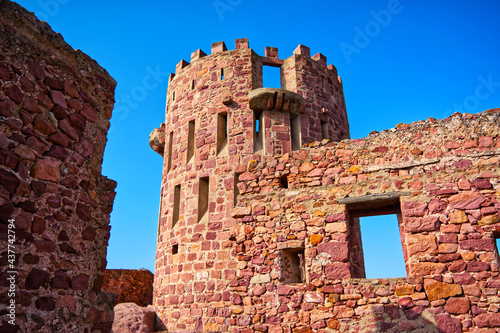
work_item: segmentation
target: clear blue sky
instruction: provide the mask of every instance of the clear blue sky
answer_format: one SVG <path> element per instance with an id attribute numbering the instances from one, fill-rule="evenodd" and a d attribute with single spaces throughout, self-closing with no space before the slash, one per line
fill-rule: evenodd
<path id="1" fill-rule="evenodd" d="M 396 124 L 424 120 L 429 117 L 444 118 L 461 109 L 465 112 L 474 113 L 500 106 L 500 27 L 498 23 L 500 2 L 492 0 L 457 0 L 435 1 L 428 0 L 374 1 L 363 0 L 343 1 L 285 1 L 237 0 L 163 1 L 29 0 L 16 1 L 49 23 L 72 47 L 84 51 L 108 71 L 117 82 L 116 103 L 104 158 L 103 174 L 118 182 L 117 193 L 111 218 L 111 237 L 108 252 L 108 268 L 154 268 L 162 160 L 148 145 L 148 133 L 163 122 L 168 73 L 175 71 L 175 65 L 182 59 L 189 61 L 191 53 L 199 48 L 210 54 L 211 43 L 225 41 L 228 49 L 234 48 L 234 39 L 248 37 L 251 48 L 263 56 L 265 46 L 278 47 L 280 58 L 288 58 L 298 44 L 309 46 L 312 54 L 322 52 L 342 76 L 352 139 L 364 137 L 372 131 L 393 128 Z M 381 232 L 376 226 L 369 234 Z"/>

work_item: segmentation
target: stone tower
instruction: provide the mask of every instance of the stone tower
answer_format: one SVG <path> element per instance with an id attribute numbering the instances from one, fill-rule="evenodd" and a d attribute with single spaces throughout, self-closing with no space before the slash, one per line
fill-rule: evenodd
<path id="1" fill-rule="evenodd" d="M 167 94 L 165 123 L 151 133 L 150 146 L 164 157 L 154 285 L 154 301 L 158 314 L 169 330 L 210 331 L 225 328 L 228 309 L 218 308 L 229 296 L 228 287 L 240 268 L 235 249 L 236 241 L 229 229 L 237 223 L 230 212 L 236 205 L 240 189 L 234 185 L 243 180 L 239 175 L 273 156 L 288 154 L 306 144 L 325 139 L 337 141 L 350 137 L 341 80 L 335 67 L 327 64 L 325 56 L 319 53 L 311 57 L 309 48 L 300 44 L 288 59 L 279 59 L 277 48 L 266 47 L 265 56 L 257 55 L 249 46 L 248 39 L 236 39 L 234 50 L 227 50 L 224 42 L 213 43 L 211 52 L 208 56 L 200 49 L 192 53 L 190 63 L 182 59 L 177 65 L 175 74 L 170 76 Z M 281 89 L 263 87 L 263 66 L 280 67 Z M 286 178 L 280 178 L 280 186 L 288 187 Z"/>

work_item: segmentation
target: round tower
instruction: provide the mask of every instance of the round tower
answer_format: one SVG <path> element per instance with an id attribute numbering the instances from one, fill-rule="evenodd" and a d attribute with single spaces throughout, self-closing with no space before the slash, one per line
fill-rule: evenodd
<path id="1" fill-rule="evenodd" d="M 248 39 L 236 39 L 234 50 L 227 50 L 223 41 L 213 44 L 210 56 L 199 50 L 192 53 L 190 63 L 182 60 L 177 64 L 175 73 L 170 76 L 167 94 L 165 124 L 151 132 L 150 146 L 164 158 L 156 258 L 153 302 L 161 319 L 170 331 L 227 331 L 230 324 L 230 312 L 225 303 L 230 304 L 232 290 L 238 290 L 233 281 L 245 271 L 235 253 L 236 242 L 229 230 L 236 222 L 230 212 L 238 202 L 238 176 L 253 164 L 272 156 L 290 153 L 305 144 L 326 139 L 337 141 L 350 137 L 341 81 L 334 66 L 326 64 L 326 57 L 319 53 L 311 57 L 308 46 L 299 45 L 288 59 L 279 59 L 277 48 L 266 47 L 265 56 L 260 56 L 249 48 Z M 262 66 L 280 67 L 281 89 L 263 87 Z"/>

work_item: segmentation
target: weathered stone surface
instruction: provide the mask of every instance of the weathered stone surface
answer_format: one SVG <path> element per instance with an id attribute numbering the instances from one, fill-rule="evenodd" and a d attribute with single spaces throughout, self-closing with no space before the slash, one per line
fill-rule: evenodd
<path id="1" fill-rule="evenodd" d="M 40 180 L 55 182 L 57 183 L 61 178 L 60 169 L 61 161 L 49 158 L 44 159 L 40 159 L 36 161 L 31 171 L 32 176 Z"/>
<path id="2" fill-rule="evenodd" d="M 329 243 L 324 243 L 318 244 L 317 248 L 319 253 L 324 252 L 324 253 L 328 253 L 331 257 L 330 258 L 331 261 L 339 261 L 344 262 L 348 260 L 348 243 L 346 242 L 327 242 Z"/>
<path id="3" fill-rule="evenodd" d="M 447 314 L 440 314 L 435 316 L 435 318 L 437 326 L 440 332 L 447 333 L 461 333 L 462 331 L 462 327 L 461 322 L 459 319 L 455 318 L 452 317 Z"/>
<path id="4" fill-rule="evenodd" d="M 153 306 L 145 307 L 141 307 L 134 303 L 119 303 L 114 308 L 114 317 L 112 329 L 111 333 L 150 333 L 155 332 L 155 312 Z"/>
<path id="5" fill-rule="evenodd" d="M 437 252 L 438 248 L 435 237 L 432 235 L 422 235 L 418 234 L 414 235 L 407 235 L 408 249 L 409 256 L 416 255 L 434 254 Z"/>
<path id="6" fill-rule="evenodd" d="M 468 222 L 468 219 L 466 213 L 463 211 L 454 211 L 449 214 L 450 223 L 459 224 Z"/>
<path id="7" fill-rule="evenodd" d="M 423 218 L 415 217 L 409 217 L 405 218 L 405 231 L 414 233 L 417 232 L 432 231 L 436 230 L 439 226 L 439 218 L 436 216 L 428 216 Z"/>
<path id="8" fill-rule="evenodd" d="M 460 314 L 467 313 L 470 309 L 470 302 L 469 298 L 465 297 L 452 297 L 447 300 L 447 301 L 444 307 L 445 311 L 451 314 Z"/>
<path id="9" fill-rule="evenodd" d="M 451 207 L 455 209 L 469 210 L 474 209 L 478 209 L 485 200 L 484 196 L 478 192 L 472 191 L 465 191 L 458 194 L 452 196 L 448 199 Z"/>
<path id="10" fill-rule="evenodd" d="M 117 295 L 116 304 L 123 303 L 131 303 L 131 302 L 143 307 L 152 304 L 153 286 L 153 275 L 149 270 L 143 269 L 137 270 L 115 269 L 109 269 L 105 271 L 105 273 L 102 288 L 103 291 L 116 294 Z"/>
<path id="11" fill-rule="evenodd" d="M 494 244 L 492 239 L 479 239 L 475 240 L 464 240 L 459 242 L 460 248 L 463 250 L 484 251 L 493 251 L 494 249 Z"/>
<path id="12" fill-rule="evenodd" d="M 330 264 L 325 265 L 325 271 L 326 277 L 330 279 L 341 278 L 350 277 L 351 275 L 349 267 L 350 266 L 346 263 L 334 263 Z"/>
<path id="13" fill-rule="evenodd" d="M 474 321 L 477 326 L 477 327 L 482 328 L 487 327 L 492 328 L 496 328 L 500 327 L 500 315 L 497 313 L 482 313 L 475 317 Z"/>
<path id="14" fill-rule="evenodd" d="M 462 289 L 460 285 L 454 284 L 443 283 L 435 280 L 426 279 L 424 282 L 424 288 L 426 293 L 429 300 L 432 301 L 443 298 L 446 298 L 462 294 Z"/>

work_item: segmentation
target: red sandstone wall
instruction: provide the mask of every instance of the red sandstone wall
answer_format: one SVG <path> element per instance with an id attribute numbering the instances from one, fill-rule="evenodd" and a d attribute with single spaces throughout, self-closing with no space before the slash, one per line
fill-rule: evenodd
<path id="1" fill-rule="evenodd" d="M 94 60 L 67 45 L 59 34 L 54 33 L 46 23 L 39 22 L 35 17 L 16 4 L 2 0 L 0 6 L 0 228 L 2 267 L 0 271 L 0 298 L 1 332 L 44 332 L 109 332 L 113 316 L 111 295 L 100 293 L 106 265 L 106 249 L 109 237 L 109 215 L 112 209 L 116 183 L 101 175 L 101 163 L 114 100 L 115 81 Z M 9 311 L 6 307 L 12 298 L 9 294 L 10 284 L 5 280 L 13 274 L 9 271 L 16 271 L 15 284 L 15 326 L 9 324 Z M 7 266 L 8 236 L 15 232 L 15 261 L 12 267 Z M 12 229 L 7 228 L 9 219 L 14 220 Z"/>
<path id="2" fill-rule="evenodd" d="M 328 328 L 346 332 L 384 331 L 459 332 L 498 332 L 500 328 L 500 284 L 498 251 L 494 239 L 500 236 L 500 165 L 500 112 L 496 110 L 477 115 L 457 114 L 441 121 L 430 119 L 425 122 L 398 125 L 395 131 L 385 131 L 365 138 L 323 145 L 316 143 L 305 149 L 256 165 L 249 164 L 247 171 L 240 176 L 239 188 L 242 195 L 232 214 L 240 222 L 230 231 L 235 242 L 230 256 L 238 259 L 238 269 L 224 300 L 218 307 L 230 309 L 223 324 L 209 318 L 208 322 L 218 323 L 219 329 L 237 332 L 267 331 L 272 332 L 326 332 Z M 353 205 L 365 201 L 364 209 L 374 211 L 378 208 L 370 203 L 373 198 L 382 198 L 399 193 L 397 204 L 402 216 L 400 222 L 401 238 L 408 276 L 397 279 L 363 279 L 353 268 L 358 263 L 354 249 L 362 246 L 353 235 L 360 232 L 348 215 L 358 211 Z M 285 249 L 301 249 L 304 254 L 304 282 L 286 284 Z M 288 190 L 279 185 L 284 174 L 288 179 Z"/>
<path id="3" fill-rule="evenodd" d="M 117 296 L 115 304 L 130 302 L 133 302 L 140 306 L 145 307 L 152 304 L 153 286 L 153 274 L 147 269 L 134 270 L 126 269 L 107 269 L 105 273 L 102 291 L 116 294 Z"/>
<path id="4" fill-rule="evenodd" d="M 295 91 L 306 99 L 304 114 L 300 114 L 302 142 L 310 142 L 321 137 L 319 113 L 327 121 L 349 132 L 344 104 L 331 104 L 332 108 L 324 111 L 322 106 L 329 103 L 332 89 L 341 89 L 334 67 L 327 68 L 325 59 L 313 59 L 307 54 L 295 54 L 286 60 L 279 60 L 276 48 L 267 48 L 263 58 L 249 48 L 248 39 L 238 39 L 234 50 L 227 50 L 222 42 L 214 44 L 210 55 L 205 55 L 200 49 L 192 54 L 191 63 L 182 61 L 177 65 L 175 75 L 171 75 L 167 96 L 165 125 L 151 136 L 153 149 L 163 154 L 164 162 L 159 232 L 157 247 L 153 303 L 157 306 L 159 316 L 170 325 L 169 330 L 218 330 L 206 317 L 214 318 L 223 328 L 229 309 L 214 309 L 229 299 L 228 283 L 236 277 L 240 265 L 232 253 L 234 246 L 229 231 L 236 221 L 229 213 L 234 204 L 234 195 L 235 174 L 245 171 L 247 163 L 266 159 L 274 154 L 283 154 L 291 151 L 290 119 L 289 114 L 284 108 L 279 110 L 271 106 L 264 110 L 264 119 L 262 123 L 265 133 L 263 153 L 254 153 L 253 126 L 254 111 L 249 107 L 249 92 L 262 87 L 262 64 L 272 64 L 282 66 L 284 88 Z M 198 222 L 199 190 L 200 178 L 209 177 L 208 214 Z M 228 144 L 221 152 L 217 151 L 217 130 L 218 113 L 227 115 Z M 194 121 L 194 156 L 188 162 L 189 121 Z M 180 186 L 179 219 L 173 228 L 175 186 Z M 326 90 L 320 94 L 315 86 L 320 77 L 325 79 Z M 341 130 L 330 125 L 330 134 L 337 139 Z M 279 104 L 271 99 L 268 105 Z M 221 69 L 225 71 L 221 80 Z"/>

